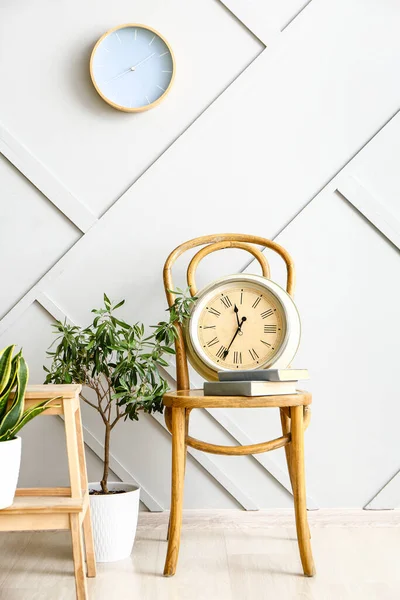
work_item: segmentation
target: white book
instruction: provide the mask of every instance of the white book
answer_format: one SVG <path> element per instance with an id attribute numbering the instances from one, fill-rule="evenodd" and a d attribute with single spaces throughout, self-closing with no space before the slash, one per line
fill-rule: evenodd
<path id="1" fill-rule="evenodd" d="M 270 381 L 220 381 L 216 382 L 204 382 L 204 395 L 211 396 L 267 396 L 291 394 L 296 393 L 296 389 L 297 381 L 272 382 Z"/>
<path id="2" fill-rule="evenodd" d="M 309 379 L 308 369 L 260 369 L 256 370 L 252 370 L 218 371 L 218 377 L 220 381 L 269 381 L 273 382 L 294 381 Z"/>

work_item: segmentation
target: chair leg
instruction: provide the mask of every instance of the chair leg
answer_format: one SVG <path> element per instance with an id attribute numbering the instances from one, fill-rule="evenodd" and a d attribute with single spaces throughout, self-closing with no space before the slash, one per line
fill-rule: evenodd
<path id="1" fill-rule="evenodd" d="M 188 436 L 189 424 L 189 420 L 191 409 L 185 409 L 185 441 L 186 443 L 186 437 Z M 186 473 L 187 453 L 187 444 L 185 443 L 184 467 L 184 477 Z M 171 514 L 170 512 L 168 524 L 167 535 L 166 540 L 168 541 L 169 540 L 170 530 L 171 518 Z"/>
<path id="2" fill-rule="evenodd" d="M 293 477 L 292 472 L 293 470 L 292 461 L 291 444 L 288 444 L 284 447 L 285 451 L 286 459 L 291 486 L 293 492 Z M 283 435 L 286 435 L 291 432 L 291 420 L 283 410 L 280 410 L 280 415 Z M 311 537 L 311 532 L 307 521 L 308 533 L 310 539 Z"/>
<path id="3" fill-rule="evenodd" d="M 80 522 L 79 514 L 70 514 L 70 523 L 72 542 L 74 569 L 76 588 L 76 596 L 77 600 L 87 600 L 88 596 L 87 589 L 87 583 L 84 568 L 84 560 L 83 543 L 82 530 Z"/>
<path id="4" fill-rule="evenodd" d="M 305 471 L 304 460 L 304 438 L 303 415 L 303 406 L 291 407 L 291 452 L 292 480 L 294 500 L 297 533 L 300 556 L 303 568 L 304 574 L 311 577 L 315 574 L 315 569 L 312 554 L 307 516 L 306 503 Z"/>
<path id="5" fill-rule="evenodd" d="M 168 547 L 164 570 L 164 576 L 171 576 L 175 574 L 179 551 L 182 519 L 184 479 L 185 461 L 185 408 L 172 408 L 172 472 L 171 495 L 171 506 L 169 532 Z"/>
<path id="6" fill-rule="evenodd" d="M 280 408 L 280 415 L 283 435 L 286 435 L 290 433 L 291 429 L 290 419 L 284 411 Z M 291 458 L 291 444 L 288 444 L 284 447 L 285 451 L 286 459 L 288 470 L 290 480 L 293 491 L 293 483 Z"/>

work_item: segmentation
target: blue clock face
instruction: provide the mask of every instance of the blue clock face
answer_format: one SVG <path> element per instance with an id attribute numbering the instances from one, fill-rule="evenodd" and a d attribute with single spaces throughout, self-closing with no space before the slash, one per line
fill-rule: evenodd
<path id="1" fill-rule="evenodd" d="M 97 42 L 92 54 L 90 67 L 92 79 L 96 89 L 103 99 L 116 108 L 129 112 L 137 112 L 150 108 L 164 97 L 172 83 L 174 72 L 174 60 L 169 47 L 164 39 L 156 32 L 141 25 L 126 25 L 108 32 Z"/>

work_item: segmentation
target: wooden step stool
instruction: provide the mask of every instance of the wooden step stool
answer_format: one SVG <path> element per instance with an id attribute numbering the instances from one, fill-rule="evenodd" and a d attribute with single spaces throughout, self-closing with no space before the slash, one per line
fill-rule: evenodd
<path id="1" fill-rule="evenodd" d="M 0 511 L 0 531 L 69 530 L 71 531 L 76 591 L 77 600 L 87 600 L 87 586 L 84 568 L 84 538 L 88 577 L 95 577 L 96 569 L 90 511 L 87 476 L 79 397 L 82 385 L 32 385 L 27 387 L 25 398 L 25 408 L 28 408 L 43 400 L 59 396 L 42 415 L 62 415 L 64 419 L 70 483 L 70 487 L 60 488 L 21 488 L 17 490 L 13 505 Z"/>

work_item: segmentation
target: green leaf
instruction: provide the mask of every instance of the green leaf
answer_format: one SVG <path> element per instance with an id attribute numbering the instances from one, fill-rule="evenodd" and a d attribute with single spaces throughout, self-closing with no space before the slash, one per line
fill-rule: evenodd
<path id="1" fill-rule="evenodd" d="M 14 427 L 2 435 L 0 437 L 0 442 L 3 441 L 14 438 L 17 433 L 31 420 L 43 412 L 48 408 L 48 404 L 54 400 L 62 399 L 62 395 L 58 397 L 52 398 L 44 401 L 28 409 L 22 414 L 20 419 Z M 61 405 L 55 405 L 58 407 Z"/>
<path id="2" fill-rule="evenodd" d="M 164 360 L 165 359 L 160 358 L 156 361 L 158 362 L 156 363 L 162 366 L 166 367 L 170 366 L 169 363 Z"/>
<path id="3" fill-rule="evenodd" d="M 123 328 L 126 329 L 131 329 L 131 326 L 125 322 L 120 320 L 115 317 L 112 317 L 112 321 L 119 325 Z"/>
<path id="4" fill-rule="evenodd" d="M 125 300 L 122 300 L 113 307 L 114 310 L 117 309 L 122 306 L 125 302 Z"/>
<path id="5" fill-rule="evenodd" d="M 17 372 L 17 387 L 14 401 L 10 409 L 3 418 L 0 423 L 0 437 L 7 431 L 13 429 L 21 417 L 24 407 L 24 397 L 29 375 L 29 370 L 25 360 L 21 355 L 19 363 L 19 368 Z"/>
<path id="6" fill-rule="evenodd" d="M 21 351 L 19 351 L 12 360 L 11 371 L 9 379 L 7 384 L 3 391 L 0 395 L 0 421 L 4 416 L 7 406 L 9 396 L 15 384 L 20 361 L 21 357 Z"/>
<path id="7" fill-rule="evenodd" d="M 11 345 L 2 350 L 0 361 L 0 395 L 8 383 L 11 371 L 12 359 L 13 352 L 16 345 Z"/>
<path id="8" fill-rule="evenodd" d="M 174 349 L 167 346 L 161 346 L 161 350 L 164 352 L 168 353 L 169 354 L 175 354 L 175 350 Z"/>
<path id="9" fill-rule="evenodd" d="M 104 293 L 103 297 L 104 301 L 106 307 L 109 308 L 111 307 L 111 302 L 110 300 L 105 293 Z"/>

